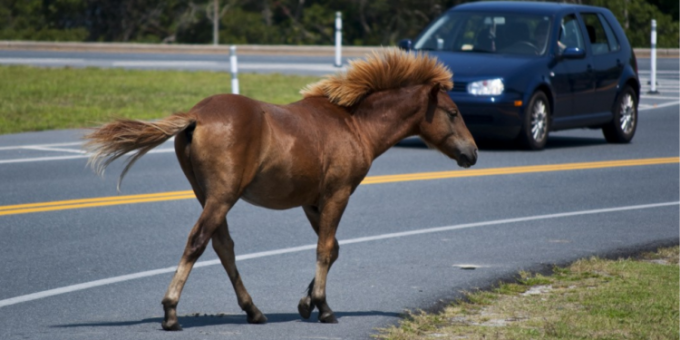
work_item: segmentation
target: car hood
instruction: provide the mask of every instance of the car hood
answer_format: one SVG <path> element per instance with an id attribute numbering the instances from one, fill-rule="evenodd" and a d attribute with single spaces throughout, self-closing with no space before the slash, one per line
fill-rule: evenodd
<path id="1" fill-rule="evenodd" d="M 450 68 L 454 75 L 454 80 L 465 81 L 498 78 L 507 78 L 520 73 L 525 72 L 527 68 L 540 62 L 540 57 L 515 56 L 468 52 L 452 52 L 426 51 L 429 55 L 437 57 L 443 64 Z"/>

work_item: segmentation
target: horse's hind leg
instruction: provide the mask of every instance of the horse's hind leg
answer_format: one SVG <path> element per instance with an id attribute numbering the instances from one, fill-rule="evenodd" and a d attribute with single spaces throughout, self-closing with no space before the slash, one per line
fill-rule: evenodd
<path id="1" fill-rule="evenodd" d="M 183 287 L 194 264 L 203 252 L 212 237 L 213 246 L 232 280 L 241 307 L 247 312 L 249 321 L 264 323 L 266 319 L 255 306 L 242 283 L 236 270 L 233 248 L 233 242 L 229 236 L 225 216 L 238 199 L 241 191 L 243 169 L 234 167 L 234 164 L 248 164 L 246 161 L 234 162 L 235 158 L 243 161 L 245 149 L 234 147 L 214 157 L 213 152 L 228 144 L 224 139 L 231 135 L 225 134 L 219 136 L 206 132 L 200 134 L 197 127 L 196 133 L 178 134 L 175 139 L 175 150 L 182 168 L 204 210 L 201 216 L 189 235 L 185 249 L 177 270 L 169 286 L 163 301 L 165 316 L 162 326 L 167 330 L 177 330 L 181 329 L 176 316 L 176 309 Z M 208 151 L 201 153 L 191 152 L 200 149 Z"/>
<path id="2" fill-rule="evenodd" d="M 175 274 L 162 301 L 164 308 L 165 316 L 162 325 L 163 329 L 168 330 L 181 330 L 181 327 L 177 320 L 176 309 L 182 290 L 191 271 L 195 263 L 204 251 L 210 239 L 219 226 L 224 223 L 226 214 L 233 204 L 229 204 L 220 200 L 215 200 L 208 198 L 205 204 L 204 210 L 189 235 L 185 249 Z"/>
<path id="3" fill-rule="evenodd" d="M 238 303 L 242 310 L 246 312 L 248 322 L 257 324 L 266 323 L 267 319 L 254 304 L 241 279 L 235 263 L 234 244 L 229 232 L 226 220 L 218 227 L 212 238 L 213 247 L 220 259 L 230 279 L 236 294 Z"/>

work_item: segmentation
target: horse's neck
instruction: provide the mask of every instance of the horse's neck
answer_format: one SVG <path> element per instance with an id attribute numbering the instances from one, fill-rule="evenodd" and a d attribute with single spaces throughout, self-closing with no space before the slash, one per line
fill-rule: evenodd
<path id="1" fill-rule="evenodd" d="M 417 124 L 421 119 L 417 116 L 425 112 L 420 94 L 420 90 L 416 88 L 405 88 L 395 90 L 383 91 L 372 94 L 362 100 L 356 109 L 354 115 L 364 138 L 375 159 L 380 155 L 403 139 L 417 133 Z"/>

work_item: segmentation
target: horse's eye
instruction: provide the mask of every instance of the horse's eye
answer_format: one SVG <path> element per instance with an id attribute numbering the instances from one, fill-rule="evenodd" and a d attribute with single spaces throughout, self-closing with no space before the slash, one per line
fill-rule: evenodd
<path id="1" fill-rule="evenodd" d="M 450 110 L 448 110 L 447 113 L 450 117 L 454 117 L 458 115 L 458 111 L 454 109 Z"/>

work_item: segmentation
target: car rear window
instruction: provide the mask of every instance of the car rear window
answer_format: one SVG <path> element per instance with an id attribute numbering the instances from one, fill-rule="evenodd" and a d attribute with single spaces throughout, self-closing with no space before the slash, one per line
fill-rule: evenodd
<path id="1" fill-rule="evenodd" d="M 581 13 L 585 23 L 592 51 L 594 55 L 605 54 L 619 49 L 618 41 L 612 31 L 611 28 L 601 15 L 597 13 Z"/>

